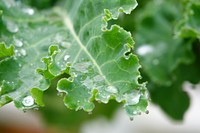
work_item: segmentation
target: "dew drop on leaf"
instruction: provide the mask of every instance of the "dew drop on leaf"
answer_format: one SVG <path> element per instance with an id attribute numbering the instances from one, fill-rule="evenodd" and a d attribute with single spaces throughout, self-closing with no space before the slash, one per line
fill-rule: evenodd
<path id="1" fill-rule="evenodd" d="M 23 56 L 26 56 L 27 54 L 25 49 L 21 49 L 20 52 Z"/>
<path id="2" fill-rule="evenodd" d="M 130 119 L 130 121 L 133 121 L 134 119 L 135 118 L 131 116 Z"/>
<path id="3" fill-rule="evenodd" d="M 6 24 L 7 30 L 13 33 L 14 33 L 18 32 L 19 28 L 18 28 L 17 24 L 13 23 L 15 22 L 7 21 Z"/>
<path id="4" fill-rule="evenodd" d="M 61 42 L 61 46 L 64 48 L 68 48 L 72 45 L 68 42 Z"/>
<path id="5" fill-rule="evenodd" d="M 64 61 L 67 61 L 69 59 L 70 55 L 65 55 L 64 57 Z"/>
<path id="6" fill-rule="evenodd" d="M 33 105 L 34 104 L 34 100 L 32 96 L 28 96 L 24 98 L 22 102 L 23 105 L 29 107 Z"/>
<path id="7" fill-rule="evenodd" d="M 14 38 L 14 45 L 17 47 L 22 47 L 23 46 L 23 42 L 16 38 Z"/>
<path id="8" fill-rule="evenodd" d="M 141 95 L 138 93 L 140 92 L 134 91 L 133 92 L 125 95 L 126 101 L 126 105 L 136 105 L 139 101 Z"/>
<path id="9" fill-rule="evenodd" d="M 148 114 L 149 114 L 149 110 L 146 110 L 145 113 Z"/>
<path id="10" fill-rule="evenodd" d="M 118 93 L 118 89 L 114 86 L 108 86 L 107 91 L 111 93 Z"/>

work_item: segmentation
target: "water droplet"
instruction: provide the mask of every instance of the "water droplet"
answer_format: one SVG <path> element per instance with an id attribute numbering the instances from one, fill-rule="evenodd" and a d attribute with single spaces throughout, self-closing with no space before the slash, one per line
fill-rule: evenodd
<path id="1" fill-rule="evenodd" d="M 25 49 L 21 49 L 20 52 L 23 56 L 27 56 L 25 55 L 27 54 Z"/>
<path id="2" fill-rule="evenodd" d="M 153 52 L 153 47 L 149 45 L 144 45 L 140 46 L 137 50 L 137 53 L 142 56 L 144 56 L 145 55 Z"/>
<path id="3" fill-rule="evenodd" d="M 61 46 L 64 48 L 68 48 L 72 45 L 68 42 L 61 42 Z"/>
<path id="4" fill-rule="evenodd" d="M 134 119 L 135 118 L 131 116 L 130 119 L 130 121 L 133 121 Z"/>
<path id="5" fill-rule="evenodd" d="M 69 59 L 70 55 L 65 55 L 64 57 L 64 61 L 67 61 Z"/>
<path id="6" fill-rule="evenodd" d="M 7 30 L 13 33 L 14 33 L 18 32 L 19 28 L 18 28 L 17 24 L 13 23 L 15 22 L 7 21 L 6 24 Z"/>
<path id="7" fill-rule="evenodd" d="M 73 72 L 73 76 L 75 77 L 79 76 L 77 74 Z"/>
<path id="8" fill-rule="evenodd" d="M 133 111 L 133 115 L 137 115 L 139 113 L 137 111 Z"/>
<path id="9" fill-rule="evenodd" d="M 93 81 L 88 77 L 83 81 L 82 80 L 82 84 L 89 89 L 92 89 L 93 85 Z"/>
<path id="10" fill-rule="evenodd" d="M 87 73 L 90 66 L 92 65 L 91 62 L 81 62 L 83 63 L 78 63 L 73 66 L 75 70 L 80 72 Z"/>
<path id="11" fill-rule="evenodd" d="M 114 86 L 108 86 L 107 91 L 111 93 L 118 93 L 118 91 L 116 87 Z"/>
<path id="12" fill-rule="evenodd" d="M 23 12 L 29 15 L 33 15 L 35 13 L 34 9 L 30 8 L 25 8 L 24 7 Z"/>
<path id="13" fill-rule="evenodd" d="M 145 113 L 148 114 L 149 114 L 149 110 L 146 110 Z"/>
<path id="14" fill-rule="evenodd" d="M 17 47 L 22 47 L 23 46 L 23 42 L 18 39 L 14 37 L 14 45 Z"/>
<path id="15" fill-rule="evenodd" d="M 80 103 L 79 99 L 77 102 Z"/>
<path id="16" fill-rule="evenodd" d="M 140 99 L 140 95 L 141 96 L 139 92 L 140 91 L 133 91 L 132 93 L 126 94 L 125 93 L 126 103 L 128 105 L 134 105 L 138 103 Z"/>
<path id="17" fill-rule="evenodd" d="M 101 29 L 102 31 L 106 31 L 106 27 L 103 26 Z"/>
<path id="18" fill-rule="evenodd" d="M 34 104 L 34 100 L 32 96 L 28 96 L 24 98 L 22 102 L 23 105 L 29 107 L 33 105 Z"/>

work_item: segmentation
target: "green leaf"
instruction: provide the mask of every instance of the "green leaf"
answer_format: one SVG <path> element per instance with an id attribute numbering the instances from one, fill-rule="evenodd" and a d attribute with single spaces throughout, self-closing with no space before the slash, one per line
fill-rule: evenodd
<path id="1" fill-rule="evenodd" d="M 6 57 L 8 57 L 14 55 L 14 48 L 12 44 L 10 47 L 6 47 L 6 45 L 5 44 L 0 42 L 0 59 Z"/>
<path id="2" fill-rule="evenodd" d="M 141 60 L 141 62 L 144 71 L 150 78 L 154 83 L 161 85 L 169 86 L 169 85 L 173 84 L 173 80 L 172 73 L 180 64 L 191 64 L 194 60 L 194 56 L 192 52 L 192 47 L 191 43 L 194 41 L 190 40 L 186 40 L 179 38 L 174 37 L 173 32 L 174 34 L 174 25 L 175 21 L 179 18 L 180 14 L 180 8 L 181 6 L 179 2 L 165 1 L 164 0 L 160 1 L 154 0 L 146 5 L 143 10 L 137 11 L 137 18 L 135 21 L 136 25 L 136 29 L 135 33 L 136 41 L 138 45 L 136 45 L 136 52 Z"/>
<path id="3" fill-rule="evenodd" d="M 92 111 L 94 107 L 93 101 L 97 101 L 106 103 L 111 99 L 116 99 L 117 102 L 123 102 L 129 116 L 133 116 L 146 110 L 147 104 L 147 91 L 144 83 L 139 84 L 137 79 L 141 77 L 139 71 L 140 65 L 137 57 L 130 52 L 134 44 L 130 33 L 126 31 L 117 25 L 112 25 L 110 29 L 107 29 L 107 22 L 112 19 L 117 19 L 120 12 L 129 13 L 137 6 L 136 0 L 116 1 L 99 1 L 76 0 L 72 1 L 66 1 L 59 6 L 47 11 L 39 11 L 30 8 L 22 4 L 18 4 L 14 3 L 10 5 L 0 1 L 0 7 L 4 12 L 2 19 L 4 27 L 1 33 L 1 40 L 15 45 L 15 53 L 14 57 L 0 64 L 0 83 L 2 90 L 0 97 L 0 101 L 3 105 L 10 101 L 3 100 L 7 97 L 11 98 L 15 103 L 18 108 L 27 109 L 39 106 L 43 106 L 42 97 L 42 92 L 48 88 L 51 80 L 65 73 L 71 76 L 62 79 L 58 81 L 57 90 L 61 93 L 65 93 L 64 103 L 68 108 L 76 110 L 82 109 L 88 112 Z"/>
<path id="4" fill-rule="evenodd" d="M 190 0 L 192 1 L 187 1 L 185 5 L 184 3 L 184 10 L 185 8 L 184 16 L 177 25 L 176 28 L 176 34 L 179 36 L 186 38 L 196 38 L 200 39 L 200 19 L 199 21 L 200 15 L 200 2 L 197 0 Z"/>
<path id="5" fill-rule="evenodd" d="M 149 84 L 148 88 L 150 89 L 150 93 L 151 95 L 152 101 L 160 106 L 163 110 L 165 112 L 170 116 L 175 119 L 178 120 L 183 120 L 185 112 L 189 107 L 190 102 L 188 94 L 186 92 L 182 91 L 182 82 L 177 82 L 177 83 L 167 87 L 165 86 L 160 86 L 153 84 Z"/>

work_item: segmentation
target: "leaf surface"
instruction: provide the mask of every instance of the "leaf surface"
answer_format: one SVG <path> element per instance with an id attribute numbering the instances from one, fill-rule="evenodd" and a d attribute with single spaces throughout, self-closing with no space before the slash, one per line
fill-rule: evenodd
<path id="1" fill-rule="evenodd" d="M 15 55 L 8 60 L 4 61 L 0 64 L 0 69 L 1 73 L 0 78 L 1 91 L 0 100 L 1 106 L 12 100 L 18 108 L 26 109 L 44 105 L 42 101 L 42 93 L 49 87 L 51 80 L 65 73 L 70 77 L 63 78 L 58 81 L 57 90 L 61 93 L 65 93 L 64 103 L 68 108 L 77 110 L 82 109 L 88 112 L 92 111 L 94 107 L 93 101 L 97 101 L 106 103 L 111 99 L 116 99 L 117 102 L 123 102 L 129 116 L 133 116 L 146 110 L 147 104 L 147 91 L 144 83 L 138 83 L 138 78 L 140 78 L 140 74 L 138 70 L 140 66 L 138 59 L 135 55 L 130 52 L 134 44 L 130 33 L 126 31 L 117 25 L 112 25 L 110 29 L 107 29 L 107 22 L 111 19 L 117 19 L 120 12 L 130 13 L 137 5 L 136 0 L 98 1 L 76 0 L 72 1 L 66 1 L 51 10 L 43 11 L 39 11 L 18 3 L 0 2 L 0 7 L 3 11 L 2 22 L 3 20 L 0 41 L 15 44 Z"/>

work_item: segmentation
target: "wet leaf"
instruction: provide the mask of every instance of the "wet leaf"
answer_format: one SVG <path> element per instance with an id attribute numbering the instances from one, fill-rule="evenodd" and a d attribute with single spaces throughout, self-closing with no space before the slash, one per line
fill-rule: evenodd
<path id="1" fill-rule="evenodd" d="M 110 29 L 107 28 L 107 22 L 112 19 L 117 19 L 120 12 L 128 14 L 137 6 L 136 0 L 119 1 L 103 1 L 76 0 L 72 1 L 65 1 L 59 5 L 51 9 L 43 11 L 38 11 L 22 4 L 18 2 L 0 1 L 0 7 L 3 11 L 0 40 L 10 44 L 14 44 L 15 48 L 15 53 L 13 57 L 8 60 L 1 62 L 0 67 L 0 82 L 1 88 L 0 103 L 3 105 L 13 100 L 18 108 L 23 109 L 35 108 L 44 105 L 42 101 L 42 94 L 49 86 L 53 79 L 65 73 L 70 77 L 63 78 L 58 81 L 57 89 L 59 93 L 64 93 L 64 103 L 68 108 L 76 110 L 82 109 L 88 112 L 92 111 L 94 107 L 94 101 L 106 103 L 111 99 L 116 99 L 117 102 L 123 102 L 129 116 L 134 116 L 136 112 L 145 112 L 147 105 L 147 91 L 144 83 L 139 84 L 137 79 L 141 77 L 139 71 L 140 65 L 137 56 L 130 52 L 133 48 L 134 42 L 130 33 L 126 31 L 118 25 L 112 25 Z M 8 96 L 9 100 L 5 100 Z"/>

